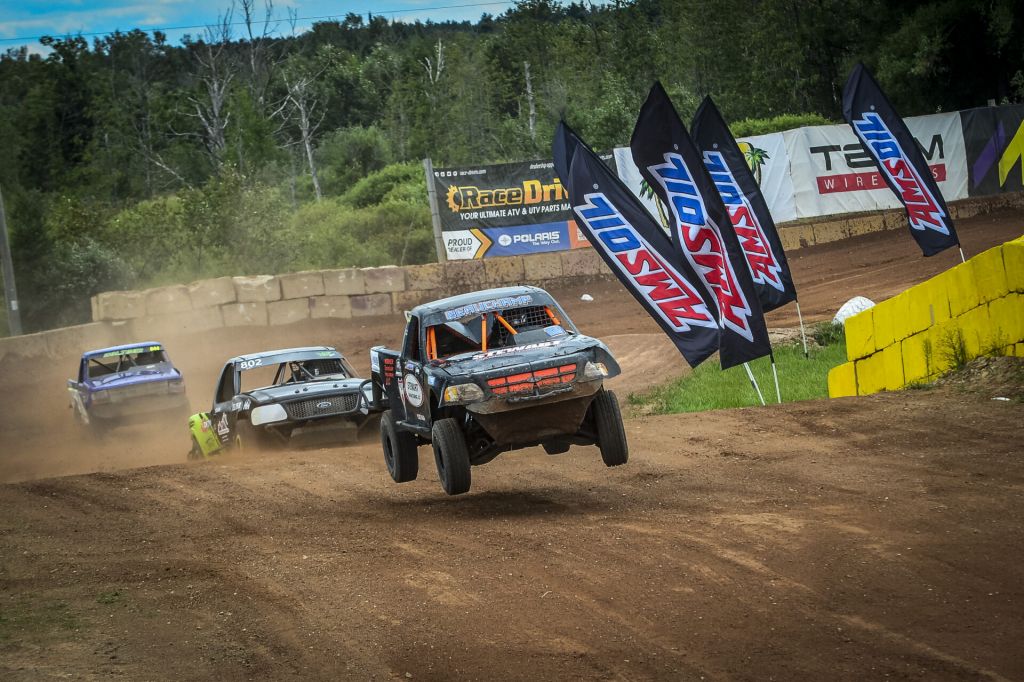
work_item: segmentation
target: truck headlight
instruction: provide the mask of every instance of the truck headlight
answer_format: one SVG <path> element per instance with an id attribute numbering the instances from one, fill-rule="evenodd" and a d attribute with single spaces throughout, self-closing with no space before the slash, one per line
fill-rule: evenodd
<path id="1" fill-rule="evenodd" d="M 268 423 L 286 420 L 287 414 L 284 408 L 278 404 L 273 404 L 253 408 L 250 414 L 250 423 L 255 426 Z"/>
<path id="2" fill-rule="evenodd" d="M 446 404 L 465 404 L 479 401 L 484 399 L 484 395 L 483 391 L 478 385 L 471 383 L 466 383 L 447 387 L 444 392 L 444 399 Z"/>
<path id="3" fill-rule="evenodd" d="M 607 377 L 609 373 L 607 368 L 604 363 L 588 361 L 585 366 L 583 374 L 583 380 L 595 380 Z"/>

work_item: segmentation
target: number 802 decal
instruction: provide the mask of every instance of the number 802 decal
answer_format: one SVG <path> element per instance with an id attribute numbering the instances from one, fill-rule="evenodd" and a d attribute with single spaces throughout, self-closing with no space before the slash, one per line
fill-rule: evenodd
<path id="1" fill-rule="evenodd" d="M 263 365 L 263 359 L 251 359 L 249 360 L 245 360 L 239 363 L 239 368 L 242 370 L 246 370 L 254 368 Z"/>

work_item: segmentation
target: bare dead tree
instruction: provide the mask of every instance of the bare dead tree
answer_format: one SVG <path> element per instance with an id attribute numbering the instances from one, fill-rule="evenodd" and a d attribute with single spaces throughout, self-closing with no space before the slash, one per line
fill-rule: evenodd
<path id="1" fill-rule="evenodd" d="M 421 63 L 425 70 L 432 90 L 436 87 L 445 69 L 445 64 L 444 47 L 440 38 L 437 44 L 434 58 L 429 57 L 425 57 Z"/>
<path id="2" fill-rule="evenodd" d="M 314 152 L 314 139 L 319 128 L 324 119 L 325 113 L 321 111 L 321 102 L 315 86 L 315 81 L 319 74 L 291 74 L 285 73 L 283 78 L 287 93 L 284 105 L 281 109 L 281 115 L 294 124 L 299 134 L 299 140 L 294 142 L 302 145 L 310 172 L 316 200 L 321 200 L 322 194 Z"/>
<path id="3" fill-rule="evenodd" d="M 523 62 L 525 79 L 526 93 L 528 104 L 528 126 L 530 137 L 535 147 L 536 145 L 536 108 L 530 71 L 530 64 L 527 60 Z"/>
<path id="4" fill-rule="evenodd" d="M 251 97 L 258 109 L 263 110 L 266 104 L 267 91 L 273 76 L 273 71 L 279 61 L 271 52 L 272 34 L 276 28 L 273 0 L 263 0 L 263 20 L 256 20 L 256 0 L 238 0 L 242 15 L 247 37 L 247 51 L 248 83 Z M 291 14 L 292 8 L 287 8 Z"/>
<path id="5" fill-rule="evenodd" d="M 218 24 L 206 27 L 204 40 L 196 46 L 197 77 L 201 87 L 201 93 L 188 97 L 192 110 L 189 115 L 197 119 L 201 126 L 201 137 L 207 153 L 215 167 L 219 168 L 223 162 L 226 148 L 226 132 L 230 117 L 227 107 L 227 101 L 230 85 L 235 76 L 236 68 L 227 49 L 231 38 L 232 7 L 218 19 Z"/>

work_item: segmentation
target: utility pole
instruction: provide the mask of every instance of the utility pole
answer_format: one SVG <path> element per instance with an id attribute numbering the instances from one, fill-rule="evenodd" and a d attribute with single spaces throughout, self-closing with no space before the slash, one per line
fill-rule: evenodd
<path id="1" fill-rule="evenodd" d="M 433 167 L 431 159 L 427 157 L 423 161 L 428 193 L 428 198 L 431 214 L 434 236 L 435 247 L 437 256 L 437 262 L 444 264 L 447 260 L 447 256 L 444 244 L 438 204 L 434 179 Z"/>
<path id="2" fill-rule="evenodd" d="M 0 191 L 0 265 L 2 265 L 9 333 L 13 336 L 22 334 L 19 306 L 16 289 L 14 272 L 9 243 L 7 226 L 2 191 Z"/>

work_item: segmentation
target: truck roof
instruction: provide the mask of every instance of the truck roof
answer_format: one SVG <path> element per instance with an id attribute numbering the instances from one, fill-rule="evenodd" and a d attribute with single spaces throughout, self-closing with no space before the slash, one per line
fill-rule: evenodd
<path id="1" fill-rule="evenodd" d="M 227 363 L 237 363 L 252 360 L 263 360 L 272 359 L 278 363 L 296 360 L 328 358 L 341 358 L 342 354 L 332 347 L 324 346 L 311 346 L 309 347 L 301 347 L 280 349 L 237 356 L 229 359 Z"/>
<path id="2" fill-rule="evenodd" d="M 546 300 L 552 300 L 550 294 L 539 287 L 520 285 L 482 290 L 453 296 L 422 304 L 412 309 L 412 313 L 422 317 L 442 314 L 447 311 L 486 301 L 523 296 L 542 296 Z"/>
<path id="3" fill-rule="evenodd" d="M 152 341 L 142 341 L 140 342 L 126 344 L 87 351 L 83 353 L 83 357 L 90 358 L 103 355 L 109 353 L 145 347 L 157 346 L 163 349 L 163 343 Z"/>

